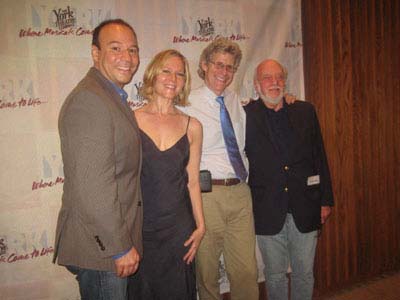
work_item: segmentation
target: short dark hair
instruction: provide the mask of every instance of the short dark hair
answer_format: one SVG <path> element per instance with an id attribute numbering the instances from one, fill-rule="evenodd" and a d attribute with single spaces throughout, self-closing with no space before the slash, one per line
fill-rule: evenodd
<path id="1" fill-rule="evenodd" d="M 105 20 L 102 22 L 94 29 L 92 39 L 92 45 L 96 46 L 99 50 L 100 48 L 99 37 L 101 29 L 110 24 L 116 24 L 128 27 L 131 30 L 135 37 L 136 37 L 136 34 L 133 28 L 130 24 L 125 21 L 121 19 L 107 19 L 109 20 Z"/>

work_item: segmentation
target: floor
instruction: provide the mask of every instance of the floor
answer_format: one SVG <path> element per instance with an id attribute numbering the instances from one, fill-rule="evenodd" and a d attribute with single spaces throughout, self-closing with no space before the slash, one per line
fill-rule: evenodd
<path id="1" fill-rule="evenodd" d="M 384 275 L 378 278 L 371 280 L 367 282 L 361 283 L 341 291 L 336 292 L 332 294 L 321 297 L 315 297 L 314 300 L 400 300 L 400 272 L 388 275 Z M 262 282 L 259 287 L 260 289 L 260 300 L 267 300 L 265 286 Z M 231 299 L 229 294 L 224 294 L 222 298 L 224 300 L 229 300 Z"/>
<path id="2" fill-rule="evenodd" d="M 400 300 L 400 273 L 396 273 L 389 275 L 385 275 L 370 281 L 363 283 L 358 284 L 348 289 L 343 290 L 338 292 L 333 295 L 328 296 L 320 298 L 314 300 Z"/>

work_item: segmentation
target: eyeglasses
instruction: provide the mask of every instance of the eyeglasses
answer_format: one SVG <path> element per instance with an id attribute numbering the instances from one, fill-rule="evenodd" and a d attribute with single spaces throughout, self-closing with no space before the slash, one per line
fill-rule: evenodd
<path id="1" fill-rule="evenodd" d="M 271 83 L 275 81 L 278 82 L 284 82 L 285 80 L 286 79 L 284 74 L 264 74 L 261 78 L 261 80 L 264 80 Z"/>
<path id="2" fill-rule="evenodd" d="M 221 62 L 217 62 L 209 61 L 210 63 L 214 65 L 217 70 L 224 70 L 224 68 L 227 72 L 231 73 L 235 73 L 237 69 L 237 68 L 231 65 L 225 65 L 225 64 Z"/>

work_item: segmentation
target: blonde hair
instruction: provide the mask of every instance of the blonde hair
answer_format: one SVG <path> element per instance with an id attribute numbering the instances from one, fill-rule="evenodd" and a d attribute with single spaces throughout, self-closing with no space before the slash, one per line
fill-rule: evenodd
<path id="1" fill-rule="evenodd" d="M 188 97 L 190 92 L 191 80 L 188 61 L 180 52 L 174 49 L 169 49 L 158 53 L 152 60 L 146 68 L 143 78 L 143 84 L 140 90 L 140 95 L 149 101 L 152 101 L 154 91 L 153 87 L 156 79 L 156 76 L 160 74 L 165 63 L 169 58 L 174 57 L 179 57 L 182 61 L 184 65 L 185 82 L 184 86 L 182 90 L 174 100 L 175 105 L 184 106 L 188 105 Z"/>
<path id="2" fill-rule="evenodd" d="M 202 52 L 200 56 L 198 68 L 197 72 L 201 79 L 205 79 L 205 73 L 202 67 L 202 62 L 209 63 L 212 57 L 215 53 L 227 53 L 233 55 L 234 59 L 234 67 L 236 70 L 239 66 L 242 58 L 242 53 L 240 48 L 237 43 L 232 41 L 225 38 L 219 37 L 221 38 L 217 38 L 206 47 Z"/>

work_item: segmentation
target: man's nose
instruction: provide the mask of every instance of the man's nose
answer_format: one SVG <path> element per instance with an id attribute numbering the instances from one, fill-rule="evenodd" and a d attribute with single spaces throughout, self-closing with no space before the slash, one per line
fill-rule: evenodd
<path id="1" fill-rule="evenodd" d="M 226 66 L 225 64 L 221 69 L 221 70 L 224 76 L 225 75 L 229 73 L 228 68 L 227 64 Z"/>
<path id="2" fill-rule="evenodd" d="M 131 60 L 131 55 L 129 51 L 129 49 L 124 49 L 126 50 L 122 50 L 120 55 L 121 59 L 129 61 Z"/>

